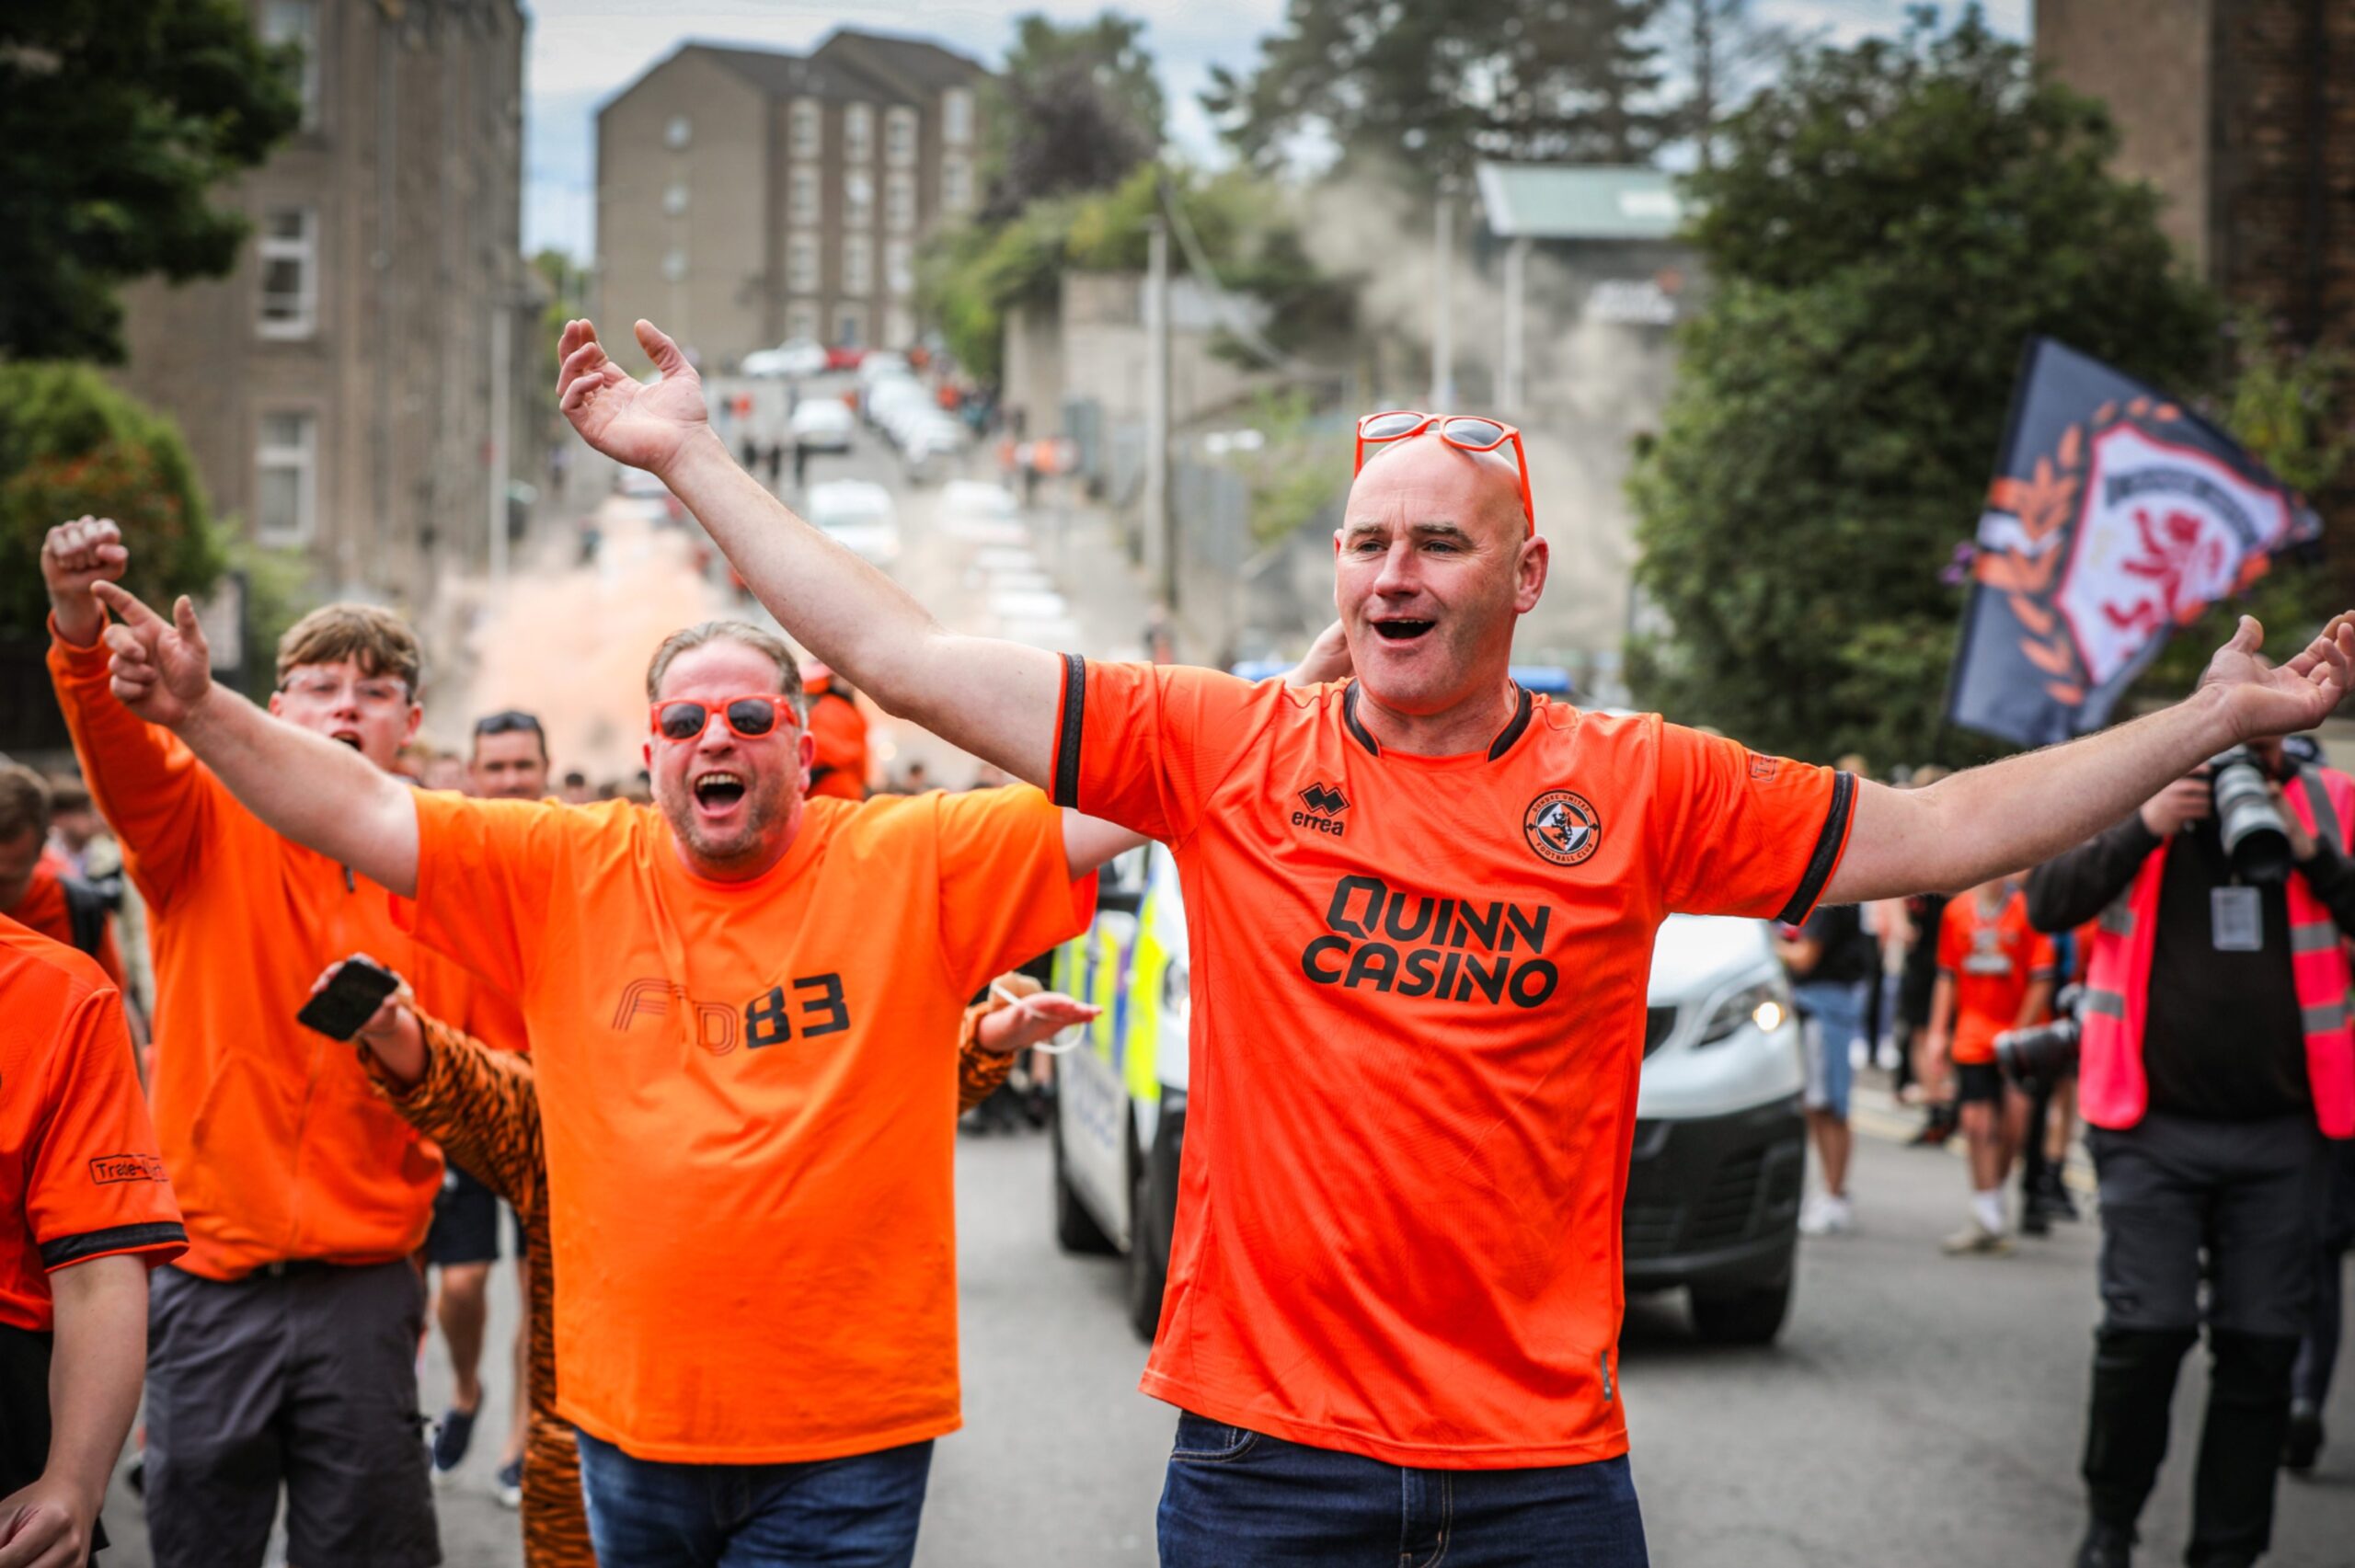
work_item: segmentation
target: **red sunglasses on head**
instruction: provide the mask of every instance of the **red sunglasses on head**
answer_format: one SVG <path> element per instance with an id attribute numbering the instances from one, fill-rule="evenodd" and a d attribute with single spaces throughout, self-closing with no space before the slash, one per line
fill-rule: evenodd
<path id="1" fill-rule="evenodd" d="M 1513 450 L 1519 479 L 1519 490 L 1530 535 L 1534 533 L 1534 504 L 1524 449 L 1520 429 L 1486 417 L 1432 414 L 1419 411 L 1396 410 L 1364 415 L 1357 421 L 1354 473 L 1362 472 L 1368 445 L 1381 445 L 1410 439 L 1434 429 L 1445 443 L 1473 453 L 1493 452 L 1510 442 Z"/>
<path id="2" fill-rule="evenodd" d="M 799 724 L 788 697 L 776 693 L 757 693 L 734 698 L 717 705 L 688 700 L 676 700 L 651 704 L 650 725 L 651 732 L 674 741 L 695 740 L 705 733 L 713 712 L 718 712 L 732 734 L 750 740 L 765 737 L 778 727 L 796 728 Z"/>

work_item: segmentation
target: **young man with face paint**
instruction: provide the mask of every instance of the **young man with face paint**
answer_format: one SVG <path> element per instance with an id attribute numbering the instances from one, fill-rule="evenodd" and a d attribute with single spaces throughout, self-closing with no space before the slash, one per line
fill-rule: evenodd
<path id="1" fill-rule="evenodd" d="M 2262 665 L 2253 620 L 2216 657 L 2196 697 L 2160 715 L 1904 795 L 1643 716 L 1592 715 L 1518 689 L 1508 672 L 1515 622 L 1537 604 L 1550 567 L 1516 433 L 1494 421 L 1407 413 L 1368 416 L 1336 550 L 1335 596 L 1357 679 L 1305 692 L 1178 667 L 1110 666 L 945 630 L 899 587 L 796 517 L 733 464 L 706 424 L 701 385 L 672 341 L 643 321 L 636 333 L 663 377 L 642 385 L 609 360 L 589 322 L 572 322 L 560 341 L 560 406 L 592 447 L 663 477 L 783 626 L 878 704 L 1075 806 L 1168 841 L 1184 879 L 1192 947 L 1194 1085 L 1168 1292 L 1143 1388 L 1182 1410 L 1160 1516 L 1165 1565 L 1353 1562 L 1447 1554 L 1450 1564 L 1645 1561 L 1614 1363 L 1622 1296 L 1619 1235 L 1654 931 L 1675 910 L 1800 920 L 1815 906 L 1964 887 L 2048 856 L 2125 815 L 2164 781 L 2241 738 L 2311 726 L 2344 692 L 2355 642 L 2347 616 L 2278 670 Z"/>
<path id="2" fill-rule="evenodd" d="M 419 1423 L 415 1356 L 424 1295 L 410 1258 L 423 1240 L 442 1173 L 441 1157 L 379 1099 L 349 1053 L 293 1021 L 321 966 L 360 949 L 400 966 L 435 1012 L 509 1046 L 478 1008 L 479 987 L 393 924 L 387 898 L 361 868 L 286 841 L 257 818 L 176 738 L 129 711 L 110 693 L 98 591 L 123 575 L 130 556 L 113 522 L 86 517 L 51 530 L 40 556 L 52 608 L 51 675 L 93 798 L 122 843 L 128 873 L 149 909 L 157 993 L 151 1093 L 157 1139 L 187 1218 L 189 1251 L 153 1278 L 144 1453 L 146 1519 L 158 1568 L 259 1568 L 283 1490 L 291 1558 L 301 1568 L 347 1562 L 423 1568 L 441 1560 Z M 270 709 L 382 787 L 412 794 L 389 770 L 419 725 L 418 643 L 399 619 L 375 607 L 338 603 L 311 613 L 281 638 Z"/>

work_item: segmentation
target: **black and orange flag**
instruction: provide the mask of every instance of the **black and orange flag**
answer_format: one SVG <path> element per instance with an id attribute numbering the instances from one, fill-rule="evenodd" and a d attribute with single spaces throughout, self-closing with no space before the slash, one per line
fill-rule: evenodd
<path id="1" fill-rule="evenodd" d="M 2224 432 L 2161 393 L 2052 339 L 2036 338 L 2027 347 L 1988 502 L 1978 529 L 1970 598 L 1949 683 L 1947 720 L 2027 746 L 2055 743 L 2102 727 L 2125 689 L 2154 660 L 2173 631 L 2259 579 L 2281 553 L 2319 538 L 2319 518 Z"/>

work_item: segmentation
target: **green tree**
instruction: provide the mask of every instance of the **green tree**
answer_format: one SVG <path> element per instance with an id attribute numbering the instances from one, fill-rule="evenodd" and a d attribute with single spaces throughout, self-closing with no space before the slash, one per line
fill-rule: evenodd
<path id="1" fill-rule="evenodd" d="M 1878 764 L 1922 759 L 1934 744 L 1962 596 L 1939 577 L 1981 512 L 2024 338 L 2044 332 L 2186 396 L 2213 371 L 2216 312 L 2211 296 L 2180 269 L 2156 223 L 2156 194 L 2108 172 L 2117 137 L 2102 106 L 2037 77 L 2027 49 L 1992 35 L 1974 8 L 1943 33 L 1919 12 L 1903 37 L 1808 54 L 1728 123 L 1723 158 L 1690 182 L 1700 214 L 1688 232 L 1715 283 L 1709 304 L 1680 332 L 1680 374 L 1657 440 L 1640 453 L 1629 484 L 1637 513 L 1637 583 L 1667 627 L 1631 639 L 1629 672 L 1647 701 L 1689 722 L 1716 724 L 1766 747 L 1817 759 L 1860 749 Z M 1947 750 L 1969 753 L 1976 742 L 1948 735 Z"/>
<path id="2" fill-rule="evenodd" d="M 111 517 L 122 527 L 132 561 L 126 586 L 152 603 L 168 603 L 177 593 L 203 594 L 227 565 L 227 542 L 211 517 L 189 452 L 175 424 L 109 386 L 93 370 L 76 365 L 0 363 L 0 639 L 37 636 L 48 613 L 38 555 L 47 531 L 58 522 L 86 514 Z"/>
<path id="3" fill-rule="evenodd" d="M 1677 115 L 1654 102 L 1662 79 L 1653 26 L 1664 0 L 1455 0 L 1450 5 L 1401 5 L 1393 0 L 1290 0 L 1282 30 L 1261 40 L 1258 63 L 1246 80 L 1217 66 L 1202 102 L 1240 153 L 1264 169 L 1281 166 L 1302 133 L 1322 133 L 1338 146 L 1344 161 L 1409 169 L 1418 179 L 1462 174 L 1479 158 L 1631 163 L 1646 161 L 1672 132 Z"/>
<path id="4" fill-rule="evenodd" d="M 1107 10 L 1090 21 L 1065 25 L 1035 12 L 1016 19 L 1016 41 L 987 91 L 983 170 L 988 198 L 982 219 L 992 225 L 1013 218 L 1033 200 L 1109 188 L 1156 155 L 1163 134 L 1166 107 L 1151 54 L 1143 43 L 1144 22 Z"/>
<path id="5" fill-rule="evenodd" d="M 229 272 L 248 230 L 243 215 L 208 200 L 219 180 L 258 163 L 299 121 L 301 107 L 292 71 L 295 57 L 258 42 L 241 0 L 43 0 L 0 8 L 0 356 L 120 361 L 123 353 L 119 284 L 154 272 L 177 281 Z"/>

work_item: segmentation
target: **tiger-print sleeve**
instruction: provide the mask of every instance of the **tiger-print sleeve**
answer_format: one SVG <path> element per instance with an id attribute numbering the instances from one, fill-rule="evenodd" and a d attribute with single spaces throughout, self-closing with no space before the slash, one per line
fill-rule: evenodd
<path id="1" fill-rule="evenodd" d="M 390 1082 L 371 1052 L 362 1052 L 372 1079 L 395 1109 L 460 1165 L 508 1201 L 527 1222 L 535 1217 L 545 1188 L 541 1122 L 533 1066 L 528 1056 L 492 1048 L 419 1011 L 429 1062 L 424 1076 L 405 1090 Z"/>
<path id="2" fill-rule="evenodd" d="M 982 1001 L 968 1007 L 962 1015 L 959 1036 L 959 1113 L 975 1107 L 1005 1082 L 1017 1053 L 990 1051 L 980 1047 L 977 1029 L 982 1018 L 1007 1005 L 1005 995 L 1026 996 L 1041 989 L 1038 980 L 1014 971 L 996 979 Z"/>

